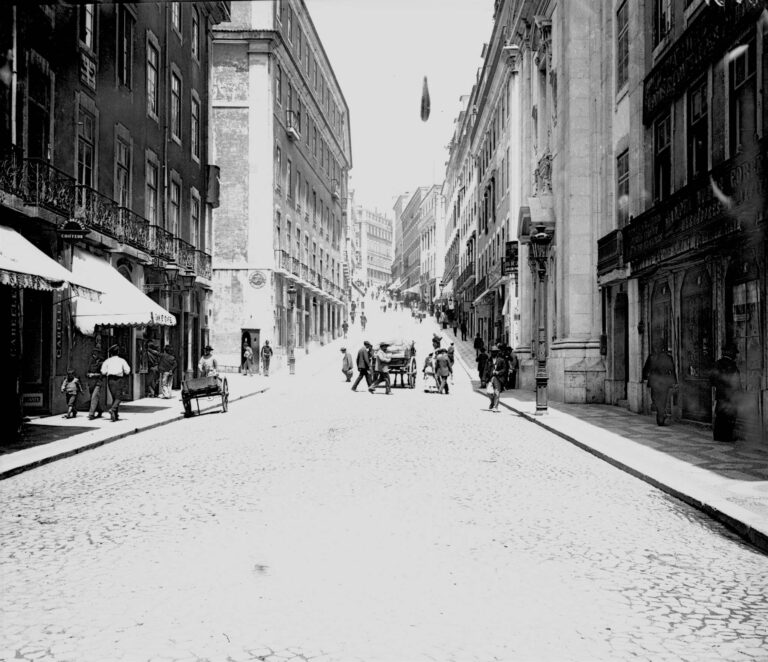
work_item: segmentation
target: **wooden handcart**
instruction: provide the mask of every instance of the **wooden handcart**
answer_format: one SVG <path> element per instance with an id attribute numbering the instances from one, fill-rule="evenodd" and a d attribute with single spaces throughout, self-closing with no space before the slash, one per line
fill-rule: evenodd
<path id="1" fill-rule="evenodd" d="M 182 382 L 181 396 L 185 414 L 188 417 L 193 415 L 191 403 L 192 399 L 196 399 L 197 413 L 200 414 L 199 403 L 199 398 L 203 397 L 210 398 L 221 396 L 221 408 L 222 412 L 228 412 L 228 399 L 229 395 L 228 382 L 226 378 L 211 376 L 187 379 Z"/>

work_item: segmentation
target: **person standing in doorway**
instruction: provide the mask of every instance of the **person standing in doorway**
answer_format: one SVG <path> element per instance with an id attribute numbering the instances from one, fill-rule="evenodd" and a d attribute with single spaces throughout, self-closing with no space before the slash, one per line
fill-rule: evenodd
<path id="1" fill-rule="evenodd" d="M 648 357 L 643 368 L 643 377 L 651 391 L 651 398 L 656 410 L 656 417 L 657 425 L 662 426 L 666 424 L 667 416 L 667 406 L 670 389 L 678 383 L 674 361 L 673 357 L 666 348 L 666 343 L 662 342 L 658 344 L 657 351 Z"/>
<path id="2" fill-rule="evenodd" d="M 242 357 L 241 370 L 242 374 L 250 376 L 254 358 L 252 349 L 248 341 L 246 339 L 243 344 L 242 353 Z"/>
<path id="3" fill-rule="evenodd" d="M 124 377 L 130 374 L 130 367 L 126 361 L 119 356 L 119 348 L 116 343 L 109 348 L 109 358 L 102 363 L 101 370 L 101 374 L 105 376 L 107 381 L 107 386 L 112 398 L 112 403 L 109 410 L 111 421 L 116 422 L 119 418 L 119 408 L 122 398 L 124 386 Z M 175 366 L 175 358 L 171 356 L 173 359 Z"/>
<path id="4" fill-rule="evenodd" d="M 171 399 L 174 374 L 177 366 L 177 359 L 173 354 L 171 345 L 166 345 L 163 352 L 160 357 L 158 367 L 160 374 L 160 385 L 161 397 L 164 399 Z"/>
<path id="5" fill-rule="evenodd" d="M 103 411 L 103 382 L 104 378 L 101 373 L 101 369 L 103 362 L 101 353 L 96 347 L 92 350 L 86 374 L 87 382 L 90 394 L 90 405 L 88 419 L 101 418 Z"/>
<path id="6" fill-rule="evenodd" d="M 261 350 L 261 358 L 263 366 L 264 375 L 269 377 L 269 368 L 271 359 L 273 352 L 268 340 L 265 340 L 264 345 Z"/>
<path id="7" fill-rule="evenodd" d="M 375 390 L 382 381 L 385 385 L 387 395 L 391 394 L 391 384 L 389 374 L 389 364 L 391 360 L 391 355 L 387 352 L 389 344 L 384 342 L 379 344 L 379 349 L 376 354 L 375 363 L 375 367 L 377 374 L 376 379 L 368 389 L 371 394 L 374 394 Z"/>
<path id="8" fill-rule="evenodd" d="M 365 340 L 362 348 L 358 351 L 356 359 L 357 368 L 359 373 L 357 378 L 350 389 L 356 391 L 357 386 L 363 378 L 365 378 L 367 387 L 370 387 L 372 381 L 371 374 L 371 356 L 370 358 L 371 343 Z"/>
<path id="9" fill-rule="evenodd" d="M 467 327 L 465 318 L 462 318 L 460 325 L 461 338 L 462 342 L 467 340 Z"/>
<path id="10" fill-rule="evenodd" d="M 517 389 L 517 376 L 519 368 L 519 360 L 517 356 L 511 348 L 508 348 L 507 357 L 508 370 L 507 387 L 509 389 Z"/>
<path id="11" fill-rule="evenodd" d="M 160 354 L 160 347 L 154 340 L 150 340 L 147 344 L 147 355 L 148 369 L 145 393 L 147 397 L 157 397 L 159 390 L 159 372 L 158 365 Z"/>
<path id="12" fill-rule="evenodd" d="M 473 346 L 476 352 L 476 358 L 479 358 L 480 352 L 484 347 L 484 343 L 481 337 L 479 331 L 475 337 L 473 342 Z"/>
<path id="13" fill-rule="evenodd" d="M 710 376 L 710 383 L 715 389 L 715 411 L 713 425 L 713 440 L 728 442 L 735 441 L 735 430 L 738 412 L 737 401 L 737 395 L 740 389 L 740 373 L 735 360 L 739 350 L 733 342 L 729 342 L 723 347 L 722 356 L 715 364 Z"/>

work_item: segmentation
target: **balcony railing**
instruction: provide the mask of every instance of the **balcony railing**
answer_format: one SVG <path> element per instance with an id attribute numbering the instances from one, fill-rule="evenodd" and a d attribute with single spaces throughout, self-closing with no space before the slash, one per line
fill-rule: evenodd
<path id="1" fill-rule="evenodd" d="M 156 257 L 169 261 L 174 259 L 175 249 L 173 241 L 174 237 L 172 233 L 156 225 L 149 225 L 149 248 L 152 255 Z"/>
<path id="2" fill-rule="evenodd" d="M 74 216 L 90 229 L 94 229 L 115 238 L 122 240 L 122 226 L 117 203 L 87 186 L 77 185 L 76 201 L 74 210 Z"/>
<path id="3" fill-rule="evenodd" d="M 176 249 L 177 259 L 180 269 L 190 272 L 195 272 L 195 251 L 194 247 L 183 239 L 177 238 L 177 251 Z"/>
<path id="4" fill-rule="evenodd" d="M 302 264 L 301 267 L 301 276 L 303 280 L 308 281 L 309 281 L 309 268 L 306 264 Z"/>
<path id="5" fill-rule="evenodd" d="M 21 148 L 14 145 L 7 145 L 0 148 L 0 190 L 22 197 L 24 192 L 25 174 L 25 162 Z"/>
<path id="6" fill-rule="evenodd" d="M 301 267 L 299 259 L 295 257 L 292 257 L 291 262 L 291 271 L 295 276 L 300 277 L 301 273 Z"/>
<path id="7" fill-rule="evenodd" d="M 196 264 L 195 271 L 197 275 L 208 280 L 212 280 L 212 256 L 202 250 L 195 250 Z"/>
<path id="8" fill-rule="evenodd" d="M 474 288 L 474 299 L 478 298 L 487 288 L 487 276 L 483 276 L 476 284 Z"/>
<path id="9" fill-rule="evenodd" d="M 120 221 L 120 237 L 123 242 L 144 251 L 148 250 L 150 242 L 150 224 L 146 219 L 128 209 L 120 206 L 118 210 Z"/>
<path id="10" fill-rule="evenodd" d="M 291 256 L 287 251 L 283 250 L 281 252 L 281 259 L 280 264 L 281 268 L 287 272 L 291 272 Z"/>
<path id="11" fill-rule="evenodd" d="M 623 267 L 623 235 L 622 230 L 617 229 L 598 239 L 598 261 L 597 266 L 598 274 L 604 274 L 615 269 L 619 269 Z"/>
<path id="12" fill-rule="evenodd" d="M 471 263 L 464 268 L 457 280 L 456 289 L 462 288 L 466 284 L 468 283 L 470 279 L 474 277 L 475 273 L 475 267 L 474 263 Z"/>
<path id="13" fill-rule="evenodd" d="M 76 180 L 41 159 L 26 159 L 27 180 L 26 184 L 25 201 L 31 205 L 43 207 L 69 218 L 75 208 L 77 187 Z"/>

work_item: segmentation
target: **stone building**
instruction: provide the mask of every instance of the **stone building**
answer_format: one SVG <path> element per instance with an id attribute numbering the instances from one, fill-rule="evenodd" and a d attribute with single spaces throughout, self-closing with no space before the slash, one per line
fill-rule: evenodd
<path id="1" fill-rule="evenodd" d="M 393 230 L 393 220 L 377 210 L 372 210 L 356 204 L 352 209 L 353 222 L 358 243 L 360 279 L 367 287 L 384 287 L 391 282 L 392 272 L 394 237 Z"/>
<path id="2" fill-rule="evenodd" d="M 417 219 L 419 238 L 419 291 L 421 302 L 426 305 L 434 303 L 439 295 L 439 285 L 445 261 L 444 254 L 443 231 L 445 220 L 445 204 L 440 185 L 434 185 L 428 188 L 420 204 Z"/>
<path id="3" fill-rule="evenodd" d="M 399 291 L 405 298 L 416 299 L 420 297 L 420 230 L 419 223 L 421 204 L 430 187 L 423 186 L 417 188 L 411 196 L 403 203 L 401 213 L 394 219 L 399 231 L 399 235 L 402 239 L 402 251 L 400 281 L 395 289 Z"/>
<path id="4" fill-rule="evenodd" d="M 762 2 L 707 3 L 701 0 L 651 5 L 629 0 L 608 8 L 618 61 L 606 80 L 613 119 L 611 178 L 616 198 L 600 218 L 598 248 L 606 353 L 606 400 L 645 412 L 650 406 L 642 378 L 643 359 L 659 345 L 669 349 L 676 361 L 680 385 L 672 400 L 673 417 L 710 423 L 713 405 L 709 375 L 725 343 L 735 342 L 741 382 L 739 436 L 764 439 L 768 424 L 768 363 L 766 305 L 766 137 L 768 114 L 764 92 L 768 79 L 768 19 Z"/>
<path id="5" fill-rule="evenodd" d="M 239 2 L 232 5 L 232 18 L 214 32 L 212 86 L 213 148 L 221 166 L 222 205 L 216 210 L 214 240 L 214 310 L 213 343 L 224 363 L 238 366 L 244 341 L 250 344 L 256 354 L 268 339 L 281 362 L 290 342 L 307 351 L 338 336 L 346 310 L 349 271 L 344 269 L 344 257 L 347 252 L 347 180 L 352 165 L 349 114 L 346 102 L 303 0 L 283 0 L 276 2 Z"/>
<path id="6" fill-rule="evenodd" d="M 229 2 L 64 5 L 20 3 L 0 7 L 0 107 L 0 224 L 24 251 L 12 257 L 29 270 L 47 256 L 72 273 L 74 278 L 103 291 L 99 299 L 89 300 L 81 289 L 63 288 L 33 272 L 21 275 L 6 268 L 0 278 L 0 343 L 11 352 L 2 387 L 5 403 L 21 400 L 25 414 L 44 414 L 66 409 L 57 391 L 65 372 L 72 368 L 83 378 L 93 347 L 104 353 L 111 344 L 118 344 L 133 373 L 127 384 L 130 399 L 144 396 L 148 370 L 147 342 L 172 345 L 180 366 L 175 380 L 194 372 L 200 349 L 208 340 L 211 279 L 210 209 L 218 203 L 214 168 L 208 158 L 209 39 L 212 26 L 228 17 Z"/>
<path id="7" fill-rule="evenodd" d="M 394 216 L 394 245 L 392 269 L 392 278 L 391 283 L 387 286 L 389 290 L 395 293 L 399 293 L 403 288 L 404 277 L 404 243 L 403 226 L 401 219 L 406 206 L 411 198 L 411 192 L 404 192 L 397 197 L 393 206 Z"/>

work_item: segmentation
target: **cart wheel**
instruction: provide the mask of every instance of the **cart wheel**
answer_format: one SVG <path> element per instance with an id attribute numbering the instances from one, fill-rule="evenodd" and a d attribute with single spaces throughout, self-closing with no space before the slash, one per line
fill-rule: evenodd
<path id="1" fill-rule="evenodd" d="M 229 397 L 228 383 L 226 378 L 224 378 L 222 386 L 222 411 L 227 413 L 228 409 L 228 395 Z"/>

